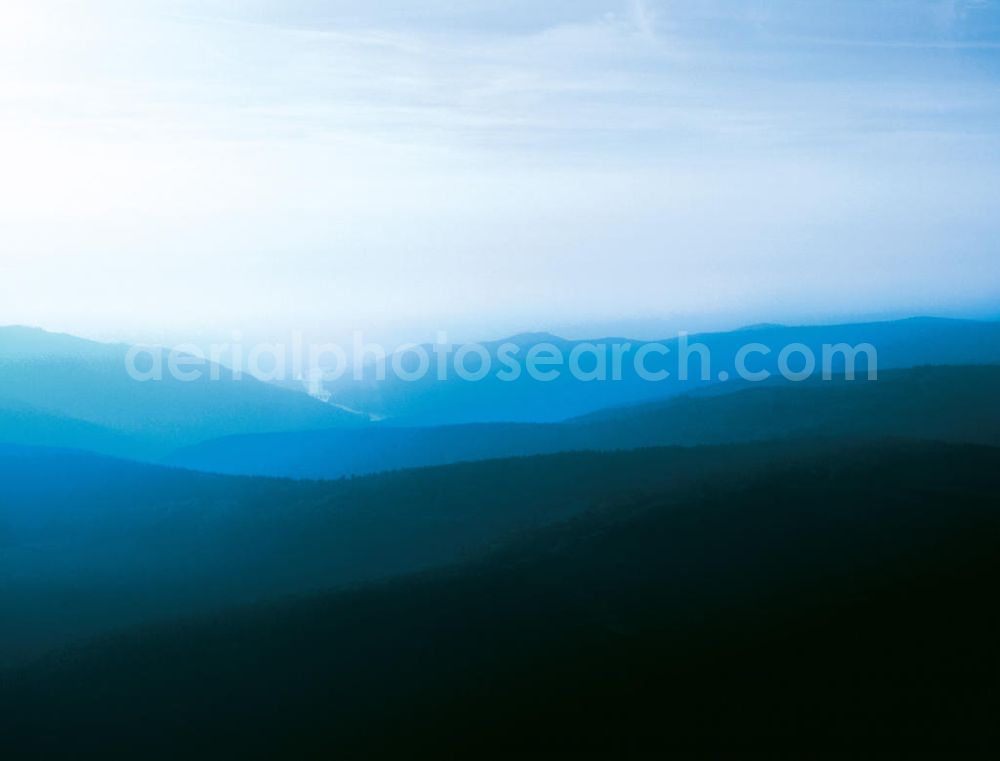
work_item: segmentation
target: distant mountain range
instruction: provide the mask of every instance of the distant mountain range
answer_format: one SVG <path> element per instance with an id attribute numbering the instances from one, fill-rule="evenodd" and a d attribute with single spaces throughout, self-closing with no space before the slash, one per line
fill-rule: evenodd
<path id="1" fill-rule="evenodd" d="M 611 337 L 572 341 L 548 334 L 527 334 L 482 344 L 490 355 L 493 368 L 498 368 L 497 351 L 505 342 L 521 347 L 519 358 L 523 361 L 528 347 L 549 342 L 567 358 L 578 345 L 631 344 L 631 351 L 623 359 L 621 380 L 595 381 L 578 380 L 565 370 L 555 380 L 540 382 L 523 374 L 515 381 L 504 381 L 492 373 L 479 382 L 466 382 L 451 372 L 443 382 L 433 372 L 421 380 L 403 380 L 389 373 L 384 381 L 376 380 L 371 366 L 363 382 L 347 376 L 324 385 L 333 402 L 404 425 L 438 425 L 490 422 L 556 422 L 606 408 L 666 398 L 718 383 L 721 372 L 733 380 L 738 378 L 734 360 L 741 346 L 757 343 L 772 349 L 769 355 L 754 355 L 749 368 L 777 374 L 778 353 L 786 346 L 796 343 L 809 347 L 819 361 L 823 344 L 871 344 L 877 349 L 879 370 L 926 365 L 1000 364 L 1000 323 L 930 318 L 915 318 L 895 321 L 819 326 L 784 326 L 764 325 L 728 332 L 691 335 L 686 339 L 690 345 L 703 344 L 711 354 L 710 378 L 702 380 L 699 356 L 692 353 L 687 380 L 681 379 L 678 364 L 679 338 L 653 342 Z M 667 369 L 672 375 L 663 381 L 645 380 L 637 374 L 632 360 L 640 346 L 658 343 L 670 349 L 666 358 L 656 353 L 647 354 L 645 364 L 651 372 Z M 834 374 L 844 372 L 843 357 L 837 357 L 831 368 Z M 470 356 L 467 367 L 474 371 L 478 361 Z M 865 368 L 863 356 L 858 367 Z"/>
<path id="2" fill-rule="evenodd" d="M 689 395 L 743 392 L 732 363 L 739 346 L 757 342 L 772 347 L 771 355 L 754 357 L 754 369 L 775 372 L 777 351 L 790 343 L 803 343 L 819 354 L 822 343 L 873 344 L 878 351 L 879 371 L 923 365 L 1000 365 L 1000 323 L 921 318 L 891 322 L 809 327 L 758 326 L 728 333 L 702 334 L 688 340 L 711 347 L 711 379 L 701 380 L 697 355 L 692 358 L 690 379 L 681 381 L 676 371 L 665 381 L 643 380 L 626 361 L 622 379 L 592 382 L 575 379 L 565 372 L 553 382 L 541 382 L 525 377 L 506 383 L 491 375 L 476 383 L 454 377 L 406 382 L 390 374 L 385 380 L 343 378 L 328 385 L 329 402 L 245 375 L 237 381 L 228 369 L 201 362 L 202 378 L 188 383 L 167 376 L 161 381 L 137 382 L 125 373 L 126 345 L 100 343 L 23 327 L 0 328 L 0 442 L 80 449 L 152 462 L 164 459 L 186 466 L 226 472 L 325 477 L 396 467 L 584 447 L 716 441 L 703 424 L 684 426 L 678 418 L 667 421 L 677 431 L 687 430 L 688 438 L 656 432 L 613 433 L 592 420 L 590 435 L 578 424 L 569 440 L 564 429 L 506 427 L 451 429 L 432 432 L 404 432 L 385 425 L 434 427 L 494 423 L 554 423 L 600 411 Z M 508 341 L 524 348 L 551 341 L 566 355 L 582 343 L 607 344 L 626 339 L 567 341 L 548 334 L 524 334 Z M 765 438 L 770 430 L 758 420 L 743 437 Z M 813 416 L 801 424 L 812 432 L 823 422 Z M 502 341 L 483 344 L 494 355 Z M 650 354 L 649 368 L 656 370 L 658 355 Z M 718 373 L 728 372 L 732 381 L 718 382 Z M 662 342 L 677 353 L 677 339 Z M 280 434 L 272 438 L 252 438 L 264 434 Z M 844 369 L 840 358 L 833 371 Z"/>

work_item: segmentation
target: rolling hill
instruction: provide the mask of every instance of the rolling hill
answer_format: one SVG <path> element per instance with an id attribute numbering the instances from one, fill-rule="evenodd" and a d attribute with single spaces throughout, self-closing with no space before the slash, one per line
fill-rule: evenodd
<path id="1" fill-rule="evenodd" d="M 48 658 L 0 677 L 0 732 L 9 751 L 99 753 L 104 757 L 142 753 L 170 757 L 194 751 L 240 756 L 413 755 L 504 757 L 523 754 L 632 757 L 655 754 L 820 754 L 965 755 L 996 747 L 999 620 L 992 603 L 1000 576 L 1000 450 L 975 446 L 881 441 L 862 444 L 835 442 L 557 456 L 444 468 L 398 478 L 440 477 L 436 489 L 479 492 L 489 472 L 506 481 L 505 506 L 542 492 L 548 500 L 573 501 L 563 490 L 583 480 L 590 510 L 558 525 L 541 528 L 480 559 L 445 569 L 282 603 L 252 607 L 162 627 L 144 628 Z M 407 507 L 419 511 L 433 492 L 413 488 Z"/>
<path id="2" fill-rule="evenodd" d="M 778 439 L 793 436 L 890 436 L 1000 444 L 1000 366 L 926 367 L 882 372 L 877 382 L 863 379 L 749 384 L 714 387 L 699 393 L 628 407 L 615 408 L 557 424 L 520 424 L 504 423 L 425 427 L 397 427 L 381 424 L 355 430 L 330 430 L 230 437 L 206 442 L 174 453 L 167 461 L 178 466 L 211 472 L 305 478 L 326 478 L 463 461 L 577 450 L 627 449 L 648 446 L 720 444 Z"/>

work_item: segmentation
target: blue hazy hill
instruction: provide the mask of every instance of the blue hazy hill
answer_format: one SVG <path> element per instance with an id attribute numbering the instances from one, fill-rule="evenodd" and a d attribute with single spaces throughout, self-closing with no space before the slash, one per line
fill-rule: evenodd
<path id="1" fill-rule="evenodd" d="M 1000 323 L 934 318 L 913 318 L 893 321 L 813 326 L 758 325 L 736 331 L 691 335 L 687 342 L 706 346 L 711 352 L 710 378 L 702 380 L 698 354 L 691 355 L 687 380 L 678 377 L 679 340 L 675 338 L 659 341 L 671 351 L 665 358 L 654 353 L 647 355 L 646 367 L 652 372 L 666 368 L 672 375 L 663 381 L 643 380 L 630 360 L 639 347 L 650 342 L 611 337 L 574 341 L 547 334 L 525 334 L 482 344 L 490 354 L 493 371 L 479 382 L 464 381 L 451 370 L 445 380 L 438 380 L 434 372 L 419 380 L 403 380 L 388 372 L 386 380 L 376 380 L 374 366 L 368 366 L 362 382 L 346 376 L 326 385 L 333 402 L 405 425 L 437 425 L 488 422 L 556 422 L 609 407 L 644 402 L 681 394 L 719 382 L 719 373 L 727 373 L 730 379 L 738 378 L 734 361 L 739 348 L 756 342 L 772 348 L 769 356 L 752 355 L 747 369 L 777 372 L 778 352 L 787 345 L 800 342 L 811 349 L 819 362 L 823 344 L 873 345 L 877 349 L 879 370 L 926 365 L 1000 364 Z M 574 379 L 565 368 L 557 379 L 540 383 L 523 372 L 516 381 L 498 380 L 495 375 L 498 348 L 507 342 L 519 346 L 522 367 L 527 349 L 540 343 L 551 343 L 566 357 L 580 344 L 627 344 L 633 347 L 622 363 L 622 379 L 599 382 Z M 830 368 L 836 374 L 844 371 L 843 357 L 838 355 Z M 467 360 L 468 371 L 476 371 L 480 361 L 472 354 Z M 403 356 L 403 367 L 411 369 L 417 360 L 414 356 Z M 583 370 L 593 368 L 593 359 L 580 358 Z M 866 360 L 861 356 L 857 365 L 863 369 Z"/>
<path id="2" fill-rule="evenodd" d="M 395 469 L 501 457 L 522 456 L 572 450 L 604 450 L 673 445 L 685 446 L 773 440 L 793 436 L 895 436 L 1000 445 L 1000 365 L 956 367 L 936 366 L 884 371 L 878 381 L 838 379 L 734 385 L 632 406 L 618 407 L 556 424 L 494 423 L 416 427 L 373 425 L 358 430 L 328 430 L 235 436 L 204 442 L 174 453 L 167 462 L 187 468 L 221 473 L 309 478 L 330 478 Z"/>
<path id="3" fill-rule="evenodd" d="M 753 357 L 753 368 L 774 371 L 777 351 L 786 344 L 799 341 L 819 353 L 822 343 L 872 344 L 877 348 L 880 371 L 923 364 L 984 364 L 1000 362 L 1000 323 L 923 318 L 883 323 L 791 328 L 767 324 L 733 332 L 692 336 L 690 341 L 712 348 L 712 379 L 700 380 L 698 355 L 691 355 L 689 380 L 672 377 L 660 383 L 639 378 L 625 361 L 622 380 L 601 382 L 576 381 L 565 372 L 554 382 L 540 382 L 524 376 L 515 382 L 502 382 L 491 375 L 477 383 L 454 378 L 408 382 L 389 376 L 385 381 L 342 379 L 331 386 L 333 404 L 244 375 L 238 382 L 226 368 L 217 368 L 219 380 L 211 380 L 207 362 L 201 379 L 188 383 L 169 378 L 154 382 L 136 382 L 125 373 L 126 345 L 99 343 L 23 327 L 0 328 L 0 442 L 77 448 L 138 459 L 158 459 L 180 449 L 208 442 L 203 449 L 177 454 L 176 463 L 228 472 L 327 476 L 450 461 L 477 458 L 596 446 L 590 441 L 566 441 L 562 432 L 516 425 L 425 433 L 387 431 L 385 426 L 367 434 L 337 434 L 335 430 L 365 428 L 370 414 L 396 426 L 434 426 L 491 423 L 550 423 L 610 408 L 656 402 L 675 397 L 741 389 L 739 382 L 717 383 L 718 372 L 732 372 L 732 360 L 740 345 L 759 343 L 774 347 L 771 355 Z M 524 350 L 543 341 L 557 345 L 566 356 L 580 343 L 609 344 L 625 339 L 568 342 L 549 334 L 524 334 L 508 340 Z M 690 437 L 639 437 L 647 443 L 688 443 L 739 439 L 738 435 L 706 437 L 699 426 Z M 281 437 L 217 442 L 218 438 L 273 434 Z M 675 359 L 650 355 L 650 368 Z M 503 341 L 485 345 L 494 354 Z M 286 433 L 312 432 L 299 438 Z M 832 370 L 842 370 L 842 356 Z M 667 342 L 674 353 L 678 342 Z M 864 375 L 864 357 L 858 371 Z"/>
<path id="4" fill-rule="evenodd" d="M 35 329 L 15 326 L 0 328 L 0 441 L 79 448 L 105 453 L 144 458 L 157 457 L 177 447 L 229 434 L 362 424 L 364 420 L 305 395 L 266 384 L 244 374 L 238 381 L 227 368 L 217 367 L 218 380 L 211 379 L 211 364 L 202 360 L 194 363 L 204 371 L 201 379 L 186 383 L 164 374 L 163 380 L 139 382 L 128 376 L 125 359 L 129 347 L 121 344 L 105 344 Z"/>

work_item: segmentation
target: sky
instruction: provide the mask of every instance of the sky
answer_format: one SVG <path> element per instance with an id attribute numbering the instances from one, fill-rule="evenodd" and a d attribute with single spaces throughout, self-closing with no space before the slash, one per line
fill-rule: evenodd
<path id="1" fill-rule="evenodd" d="M 607 0 L 360 1 L 269 0 L 5 0 L 0 8 L 0 323 L 28 324 L 102 338 L 156 340 L 231 333 L 273 336 L 293 329 L 332 339 L 361 328 L 377 339 L 425 340 L 441 329 L 464 341 L 532 330 L 662 335 L 765 321 L 798 322 L 918 314 L 1000 317 L 1000 2 L 993 0 Z"/>

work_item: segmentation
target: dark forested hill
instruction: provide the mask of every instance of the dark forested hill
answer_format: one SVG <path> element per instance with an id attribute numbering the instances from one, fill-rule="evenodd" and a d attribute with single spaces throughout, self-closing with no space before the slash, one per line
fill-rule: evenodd
<path id="1" fill-rule="evenodd" d="M 1000 366 L 969 366 L 965 367 L 926 367 L 882 372 L 877 381 L 835 379 L 736 385 L 707 392 L 629 407 L 619 407 L 559 424 L 477 424 L 429 427 L 393 427 L 382 424 L 354 430 L 330 430 L 230 437 L 203 443 L 174 453 L 167 461 L 185 467 L 219 473 L 324 478 L 461 461 L 586 449 L 604 450 L 669 445 L 696 445 L 769 440 L 791 436 L 899 436 L 1000 445 Z"/>
<path id="2" fill-rule="evenodd" d="M 455 562 L 517 534 L 575 516 L 620 494 L 690 482 L 729 464 L 709 451 L 672 451 L 615 455 L 579 454 L 474 463 L 331 482 L 304 482 L 219 476 L 169 469 L 66 451 L 2 447 L 0 451 L 0 605 L 6 616 L 0 631 L 0 662 L 22 658 L 50 647 L 115 627 L 372 579 Z"/>
<path id="3" fill-rule="evenodd" d="M 501 755 L 531 753 L 620 757 L 654 750 L 814 755 L 823 753 L 962 754 L 997 746 L 999 620 L 992 602 L 1000 579 L 1000 450 L 964 445 L 894 442 L 798 444 L 568 455 L 444 468 L 404 476 L 407 508 L 420 511 L 444 493 L 486 496 L 491 477 L 506 482 L 497 509 L 543 493 L 545 504 L 583 500 L 589 509 L 572 520 L 533 532 L 484 558 L 452 568 L 289 603 L 245 609 L 196 622 L 133 632 L 7 673 L 0 682 L 0 733 L 8 749 L 98 751 L 103 755 L 218 753 L 229 755 Z M 484 515 L 492 508 L 472 497 L 466 511 Z"/>

